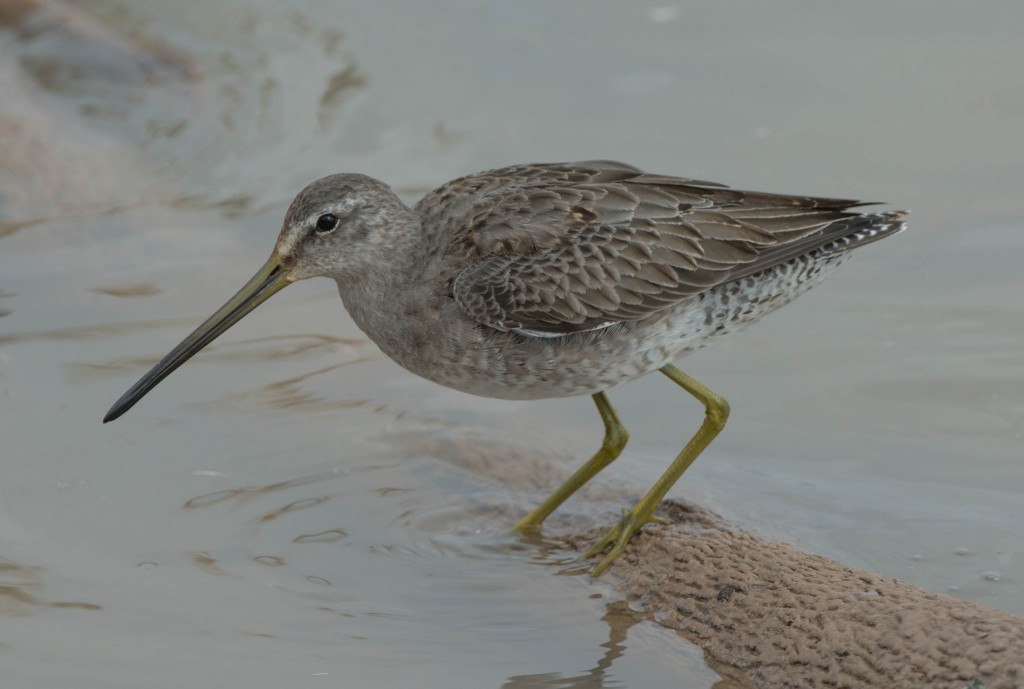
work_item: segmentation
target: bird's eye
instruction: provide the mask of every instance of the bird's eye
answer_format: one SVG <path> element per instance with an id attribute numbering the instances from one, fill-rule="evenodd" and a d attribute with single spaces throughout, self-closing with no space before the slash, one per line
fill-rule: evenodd
<path id="1" fill-rule="evenodd" d="M 318 217 L 316 223 L 316 230 L 320 233 L 327 233 L 336 229 L 339 223 L 339 219 L 336 215 L 327 213 Z"/>

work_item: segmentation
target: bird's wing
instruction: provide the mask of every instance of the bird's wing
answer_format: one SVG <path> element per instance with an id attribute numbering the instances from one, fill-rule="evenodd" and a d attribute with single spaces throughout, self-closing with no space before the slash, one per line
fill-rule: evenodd
<path id="1" fill-rule="evenodd" d="M 776 195 L 733 190 L 718 184 L 645 173 L 627 165 L 602 160 L 583 163 L 523 166 L 480 173 L 446 185 L 421 202 L 419 210 L 427 216 L 447 202 L 446 219 L 458 222 L 457 237 L 445 249 L 459 266 L 451 290 L 462 311 L 479 322 L 495 328 L 555 335 L 597 328 L 610 323 L 643 318 L 723 282 L 760 271 L 823 246 L 854 229 L 863 214 L 848 211 L 857 201 Z"/>

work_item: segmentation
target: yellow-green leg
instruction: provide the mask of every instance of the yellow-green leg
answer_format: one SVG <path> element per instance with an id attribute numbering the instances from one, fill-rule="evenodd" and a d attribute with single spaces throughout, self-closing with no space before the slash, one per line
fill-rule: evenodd
<path id="1" fill-rule="evenodd" d="M 706 414 L 704 422 L 667 470 L 652 487 L 631 509 L 624 513 L 619 523 L 587 551 L 585 557 L 594 557 L 611 545 L 611 551 L 591 570 L 591 576 L 596 576 L 603 572 L 621 552 L 632 535 L 646 524 L 659 520 L 652 513 L 671 487 L 724 427 L 729 415 L 729 406 L 726 400 L 674 366 L 669 364 L 659 370 L 705 405 Z"/>
<path id="2" fill-rule="evenodd" d="M 600 392 L 592 396 L 605 426 L 605 433 L 601 448 L 568 479 L 527 515 L 513 526 L 513 530 L 524 532 L 537 529 L 547 517 L 575 492 L 618 457 L 628 440 L 628 432 L 617 416 L 604 393 Z"/>

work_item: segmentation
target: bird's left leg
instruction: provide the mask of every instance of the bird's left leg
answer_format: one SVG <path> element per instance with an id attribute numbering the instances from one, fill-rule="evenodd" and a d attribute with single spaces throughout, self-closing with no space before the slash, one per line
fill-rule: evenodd
<path id="1" fill-rule="evenodd" d="M 536 530 L 550 514 L 575 492 L 620 455 L 628 440 L 629 435 L 625 427 L 619 420 L 604 391 L 592 395 L 605 427 L 605 433 L 601 447 L 594 456 L 583 465 L 568 479 L 527 515 L 513 526 L 513 530 L 523 532 Z"/>

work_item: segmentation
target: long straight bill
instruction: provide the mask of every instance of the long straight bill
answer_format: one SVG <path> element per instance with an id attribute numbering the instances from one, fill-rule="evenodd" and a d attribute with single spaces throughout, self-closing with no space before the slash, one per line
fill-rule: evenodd
<path id="1" fill-rule="evenodd" d="M 288 271 L 275 253 L 238 293 L 171 351 L 155 366 L 132 386 L 109 410 L 102 421 L 106 423 L 118 418 L 134 405 L 153 388 L 177 368 L 270 297 L 292 282 L 288 275 Z"/>

